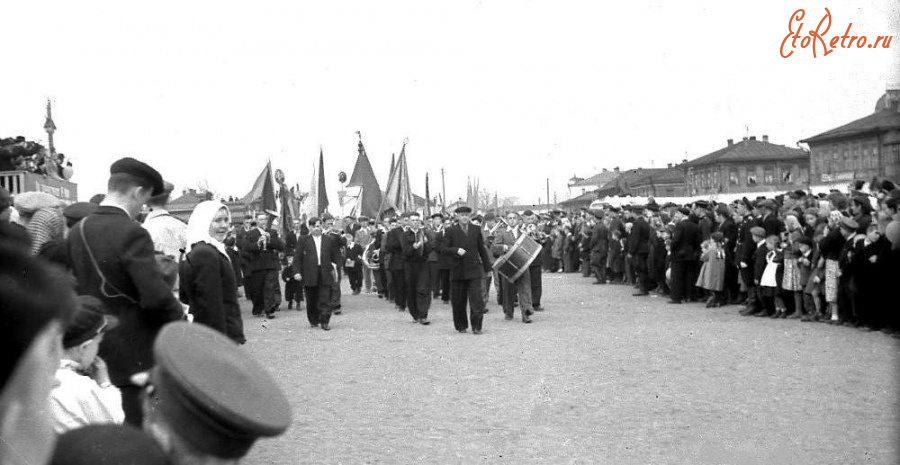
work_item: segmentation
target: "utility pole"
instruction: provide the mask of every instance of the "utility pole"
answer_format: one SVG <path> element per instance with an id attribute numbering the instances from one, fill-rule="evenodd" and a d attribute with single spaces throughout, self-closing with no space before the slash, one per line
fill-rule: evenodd
<path id="1" fill-rule="evenodd" d="M 546 194 L 548 209 L 549 211 L 550 199 L 549 180 L 549 178 L 546 178 Z"/>
<path id="2" fill-rule="evenodd" d="M 447 198 L 445 184 L 445 175 L 444 177 L 445 172 L 444 168 L 441 168 L 442 188 L 442 212 L 446 214 L 446 200 Z"/>

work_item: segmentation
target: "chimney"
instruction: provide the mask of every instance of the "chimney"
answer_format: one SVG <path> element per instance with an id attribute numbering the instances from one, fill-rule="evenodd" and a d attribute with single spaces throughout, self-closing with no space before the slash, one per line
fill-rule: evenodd
<path id="1" fill-rule="evenodd" d="M 615 167 L 614 170 L 614 172 L 618 174 L 620 172 L 620 168 L 619 167 Z"/>
<path id="2" fill-rule="evenodd" d="M 667 162 L 667 168 L 670 169 L 674 166 L 673 165 L 670 161 L 668 164 Z"/>
<path id="3" fill-rule="evenodd" d="M 756 141 L 756 136 L 750 136 L 749 139 L 751 141 Z"/>
<path id="4" fill-rule="evenodd" d="M 762 137 L 762 141 L 766 143 L 768 143 L 769 142 L 768 137 L 768 135 L 763 135 Z"/>
<path id="5" fill-rule="evenodd" d="M 608 169 L 607 168 L 603 168 L 602 171 L 604 173 L 608 172 Z"/>
<path id="6" fill-rule="evenodd" d="M 682 163 L 687 163 L 688 161 L 686 158 L 682 160 Z"/>
<path id="7" fill-rule="evenodd" d="M 748 137 L 744 137 L 743 136 L 742 141 L 747 141 L 748 139 Z"/>
<path id="8" fill-rule="evenodd" d="M 732 146 L 734 141 L 732 141 L 734 140 L 730 138 L 728 139 L 727 140 L 727 146 Z"/>

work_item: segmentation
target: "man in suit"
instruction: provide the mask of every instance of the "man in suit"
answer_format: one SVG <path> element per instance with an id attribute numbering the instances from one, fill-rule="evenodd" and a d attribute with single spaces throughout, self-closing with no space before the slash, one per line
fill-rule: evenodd
<path id="1" fill-rule="evenodd" d="M 401 237 L 405 234 L 407 228 L 408 220 L 405 214 L 401 216 L 397 225 L 386 234 L 385 245 L 386 250 L 390 255 L 390 261 L 388 265 L 388 271 L 391 276 L 391 281 L 392 287 L 389 292 L 394 299 L 397 309 L 402 312 L 406 311 L 407 303 L 407 296 L 405 272 Z"/>
<path id="2" fill-rule="evenodd" d="M 438 253 L 436 262 L 437 276 L 435 277 L 434 292 L 435 298 L 439 295 L 443 304 L 450 305 L 450 276 L 451 258 L 444 254 Z M 446 229 L 449 225 L 448 219 L 445 219 L 443 215 L 439 213 L 435 213 L 432 217 L 432 226 L 435 231 L 435 243 L 438 244 L 442 243 Z"/>
<path id="3" fill-rule="evenodd" d="M 244 247 L 250 257 L 251 281 L 251 298 L 253 303 L 252 314 L 257 317 L 264 314 L 268 318 L 273 318 L 280 305 L 281 295 L 279 283 L 279 271 L 280 267 L 279 254 L 284 248 L 284 243 L 278 236 L 277 231 L 268 227 L 269 223 L 269 214 L 265 212 L 259 212 L 256 218 L 257 227 L 244 234 Z"/>
<path id="4" fill-rule="evenodd" d="M 429 241 L 422 226 L 420 214 L 412 211 L 408 216 L 411 228 L 401 235 L 401 243 L 404 266 L 404 274 L 406 281 L 407 299 L 406 299 L 410 314 L 416 322 L 425 325 L 431 324 L 427 319 L 431 301 L 431 276 L 427 264 L 427 260 L 434 247 L 434 243 Z"/>
<path id="5" fill-rule="evenodd" d="M 324 235 L 321 220 L 314 217 L 309 219 L 310 234 L 301 237 L 296 248 L 293 265 L 295 273 L 295 279 L 303 281 L 307 305 L 307 317 L 312 327 L 320 326 L 325 332 L 330 330 L 329 322 L 332 312 L 332 308 L 329 302 L 333 284 L 336 280 L 336 267 L 340 265 L 341 259 L 339 247 L 331 236 Z"/>
<path id="6" fill-rule="evenodd" d="M 442 215 L 439 213 L 435 213 L 430 216 L 428 224 L 424 228 L 426 237 L 433 245 L 432 249 L 427 259 L 427 264 L 431 278 L 431 291 L 434 299 L 438 297 L 440 290 L 440 278 L 438 268 L 439 261 L 442 257 L 437 250 L 442 230 Z"/>
<path id="7" fill-rule="evenodd" d="M 637 206 L 632 209 L 635 215 L 631 232 L 629 236 L 627 245 L 628 251 L 628 258 L 631 260 L 637 281 L 638 291 L 633 294 L 635 296 L 645 296 L 649 295 L 648 282 L 648 266 L 649 244 L 651 233 L 651 229 L 644 216 L 645 212 L 650 212 L 641 206 Z"/>
<path id="8" fill-rule="evenodd" d="M 531 287 L 531 274 L 526 270 L 513 284 L 501 276 L 502 307 L 506 320 L 512 320 L 514 316 L 515 298 L 517 294 L 523 323 L 531 323 L 531 317 L 533 310 Z M 520 216 L 515 212 L 511 212 L 506 215 L 508 227 L 496 232 L 492 246 L 492 250 L 495 256 L 502 256 L 512 248 L 525 231 L 520 226 Z"/>
<path id="9" fill-rule="evenodd" d="M 341 227 L 335 221 L 334 217 L 327 213 L 322 216 L 323 228 L 323 234 L 332 238 L 338 249 L 339 255 L 343 255 L 343 251 L 347 244 L 343 236 Z M 343 275 L 343 260 L 338 265 L 336 272 L 336 278 L 332 284 L 332 288 L 329 305 L 330 305 L 334 314 L 341 314 L 341 282 Z"/>
<path id="10" fill-rule="evenodd" d="M 526 232 L 532 235 L 536 242 L 543 247 L 542 256 L 534 261 L 529 268 L 532 292 L 531 293 L 533 310 L 537 312 L 545 310 L 541 305 L 542 291 L 542 264 L 541 259 L 547 251 L 546 244 L 551 241 L 546 234 L 538 224 L 538 216 L 530 210 L 525 210 L 522 215 Z"/>
<path id="11" fill-rule="evenodd" d="M 484 308 L 481 289 L 484 273 L 490 272 L 491 265 L 480 229 L 470 224 L 471 208 L 464 206 L 455 209 L 460 223 L 446 229 L 440 248 L 442 254 L 451 258 L 450 277 L 451 281 L 452 305 L 455 328 L 461 333 L 467 332 L 466 304 L 468 300 L 471 326 L 474 334 L 481 334 Z"/>
<path id="12" fill-rule="evenodd" d="M 672 287 L 670 304 L 682 304 L 683 300 L 691 298 L 695 282 L 691 279 L 693 266 L 699 259 L 701 240 L 701 234 L 699 224 L 689 217 L 690 211 L 686 206 L 677 210 L 673 218 L 676 224 L 673 235 L 671 248 L 672 258 L 671 271 Z"/>
<path id="13" fill-rule="evenodd" d="M 151 369 L 153 365 L 152 344 L 157 334 L 166 323 L 183 318 L 184 312 L 169 286 L 163 280 L 155 261 L 154 245 L 148 232 L 135 219 L 150 196 L 162 194 L 164 187 L 162 178 L 156 170 L 142 162 L 131 158 L 122 158 L 111 165 L 107 194 L 95 213 L 82 220 L 71 232 L 67 240 L 67 247 L 77 285 L 78 294 L 96 296 L 119 320 L 119 325 L 108 332 L 100 345 L 99 354 L 108 365 L 111 382 L 121 390 L 126 422 L 139 427 L 142 421 L 140 398 L 140 388 L 131 384 L 130 378 L 133 374 Z"/>

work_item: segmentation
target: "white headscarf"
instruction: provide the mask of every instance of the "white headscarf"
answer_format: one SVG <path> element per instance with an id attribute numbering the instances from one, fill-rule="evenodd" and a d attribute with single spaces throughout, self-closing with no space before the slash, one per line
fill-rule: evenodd
<path id="1" fill-rule="evenodd" d="M 186 233 L 188 246 L 190 247 L 199 242 L 204 242 L 216 248 L 221 254 L 230 259 L 226 251 L 225 245 L 221 242 L 210 236 L 209 232 L 210 226 L 217 213 L 222 209 L 225 209 L 228 215 L 228 221 L 231 222 L 231 216 L 227 206 L 218 201 L 203 201 L 195 207 L 189 219 Z"/>

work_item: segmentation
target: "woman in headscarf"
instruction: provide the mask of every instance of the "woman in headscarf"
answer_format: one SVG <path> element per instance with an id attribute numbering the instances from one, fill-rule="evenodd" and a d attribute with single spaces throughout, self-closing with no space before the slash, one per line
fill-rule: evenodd
<path id="1" fill-rule="evenodd" d="M 189 305 L 194 322 L 206 325 L 221 332 L 239 344 L 245 343 L 242 320 L 237 299 L 237 284 L 232 266 L 224 243 L 231 221 L 229 209 L 219 201 L 203 201 L 195 207 L 188 222 L 187 238 L 190 251 L 183 260 L 180 271 L 181 287 L 181 301 Z"/>

